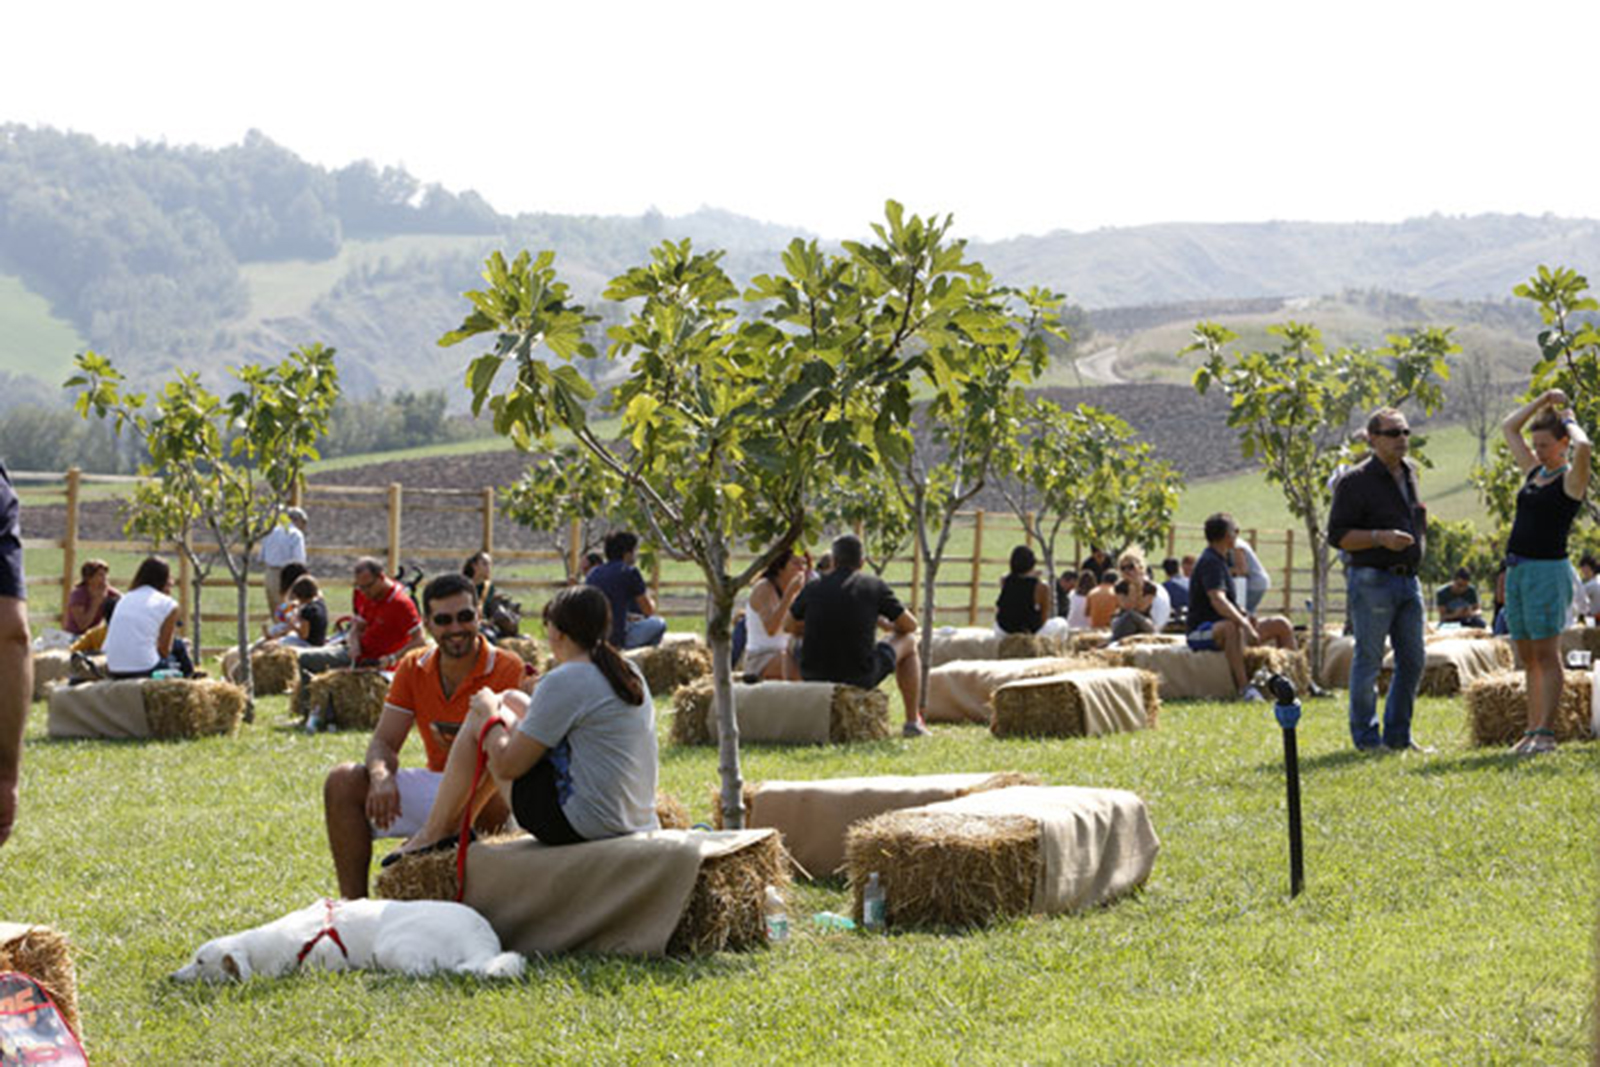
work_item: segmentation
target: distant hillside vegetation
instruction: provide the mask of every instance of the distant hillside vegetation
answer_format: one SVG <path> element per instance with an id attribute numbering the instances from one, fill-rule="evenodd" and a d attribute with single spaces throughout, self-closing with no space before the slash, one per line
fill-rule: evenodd
<path id="1" fill-rule="evenodd" d="M 1561 263 L 1579 269 L 1600 270 L 1600 223 L 1594 220 L 1498 215 L 1467 217 L 1432 216 L 1394 224 L 1274 222 L 1254 224 L 1165 224 L 1019 238 L 974 246 L 974 253 L 1003 280 L 1049 285 L 1090 309 L 1196 300 L 1319 295 L 1350 289 L 1378 289 L 1430 297 L 1465 299 L 1503 298 L 1541 264 Z"/>

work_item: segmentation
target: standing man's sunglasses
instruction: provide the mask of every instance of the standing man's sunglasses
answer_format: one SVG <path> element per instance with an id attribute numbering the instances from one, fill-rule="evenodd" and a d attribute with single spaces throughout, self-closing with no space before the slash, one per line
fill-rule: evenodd
<path id="1" fill-rule="evenodd" d="M 1410 428 L 1401 427 L 1403 428 L 1390 428 L 1373 431 L 1374 435 L 1392 438 L 1408 437 L 1412 434 Z"/>
<path id="2" fill-rule="evenodd" d="M 437 613 L 430 616 L 434 627 L 443 628 L 448 626 L 453 622 L 460 625 L 466 625 L 475 622 L 477 618 L 477 609 L 462 609 L 453 615 L 446 613 Z"/>

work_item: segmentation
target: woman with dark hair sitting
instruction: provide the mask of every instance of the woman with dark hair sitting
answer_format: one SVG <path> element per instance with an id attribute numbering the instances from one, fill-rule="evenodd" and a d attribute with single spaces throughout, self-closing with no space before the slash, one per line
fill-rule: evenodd
<path id="1" fill-rule="evenodd" d="M 1047 637 L 1064 636 L 1068 629 L 1068 621 L 1054 616 L 1050 587 L 1038 576 L 1036 555 L 1027 545 L 1018 545 L 1012 551 L 1009 563 L 1009 573 L 1002 581 L 1000 594 L 996 602 L 995 628 L 999 634 L 1040 634 Z"/>
<path id="2" fill-rule="evenodd" d="M 492 557 L 487 551 L 478 551 L 469 556 L 463 565 L 461 573 L 472 581 L 476 592 L 477 602 L 481 610 L 496 593 L 492 578 Z"/>
<path id="3" fill-rule="evenodd" d="M 316 579 L 308 574 L 302 574 L 287 589 L 295 605 L 289 619 L 290 631 L 281 639 L 280 644 L 297 649 L 322 647 L 326 644 L 329 624 L 329 614 Z"/>
<path id="4" fill-rule="evenodd" d="M 170 595 L 171 577 L 169 565 L 158 557 L 149 557 L 140 564 L 131 587 L 120 599 L 109 623 L 103 648 L 108 676 L 115 679 L 149 677 L 159 669 L 176 669 L 185 677 L 194 677 L 195 670 L 184 641 L 174 635 L 179 622 L 180 607 Z"/>
<path id="5" fill-rule="evenodd" d="M 80 566 L 80 581 L 70 592 L 63 618 L 63 628 L 69 633 L 80 636 L 108 620 L 121 593 L 109 584 L 109 565 L 102 559 L 89 559 Z"/>
<path id="6" fill-rule="evenodd" d="M 752 588 L 745 612 L 747 639 L 743 660 L 745 675 L 771 680 L 798 680 L 800 676 L 791 638 L 784 625 L 794 600 L 805 585 L 809 570 L 809 557 L 786 550 L 775 557 Z"/>
<path id="7" fill-rule="evenodd" d="M 279 587 L 282 591 L 281 601 L 273 610 L 272 619 L 262 625 L 262 641 L 276 640 L 296 631 L 296 625 L 293 616 L 299 602 L 293 594 L 293 586 L 300 578 L 308 573 L 305 565 L 292 561 L 283 565 L 278 574 Z"/>
<path id="8" fill-rule="evenodd" d="M 498 788 L 520 826 L 544 844 L 561 845 L 658 829 L 655 807 L 658 761 L 654 706 L 642 675 L 609 643 L 610 607 L 605 595 L 593 586 L 574 586 L 560 590 L 545 607 L 546 634 L 556 666 L 540 679 L 530 699 L 520 691 L 475 693 L 457 743 L 452 746 L 432 808 L 421 830 L 383 861 L 387 865 L 410 854 L 455 846 L 464 811 L 470 807 L 474 817 Z M 472 786 L 480 735 L 488 770 L 475 795 Z"/>

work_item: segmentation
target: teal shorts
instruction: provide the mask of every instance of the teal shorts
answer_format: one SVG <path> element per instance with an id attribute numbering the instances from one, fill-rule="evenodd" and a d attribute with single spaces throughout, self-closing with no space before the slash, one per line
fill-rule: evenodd
<path id="1" fill-rule="evenodd" d="M 1508 567 L 1506 574 L 1506 601 L 1505 615 L 1512 640 L 1539 640 L 1558 636 L 1565 628 L 1573 593 L 1571 567 L 1567 560 L 1523 559 Z"/>

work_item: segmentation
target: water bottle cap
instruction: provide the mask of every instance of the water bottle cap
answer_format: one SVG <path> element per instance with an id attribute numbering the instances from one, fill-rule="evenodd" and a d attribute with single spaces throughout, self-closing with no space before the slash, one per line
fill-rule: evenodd
<path id="1" fill-rule="evenodd" d="M 769 885 L 765 887 L 765 896 L 768 903 L 781 906 L 783 902 L 782 897 L 778 890 L 775 886 Z"/>

